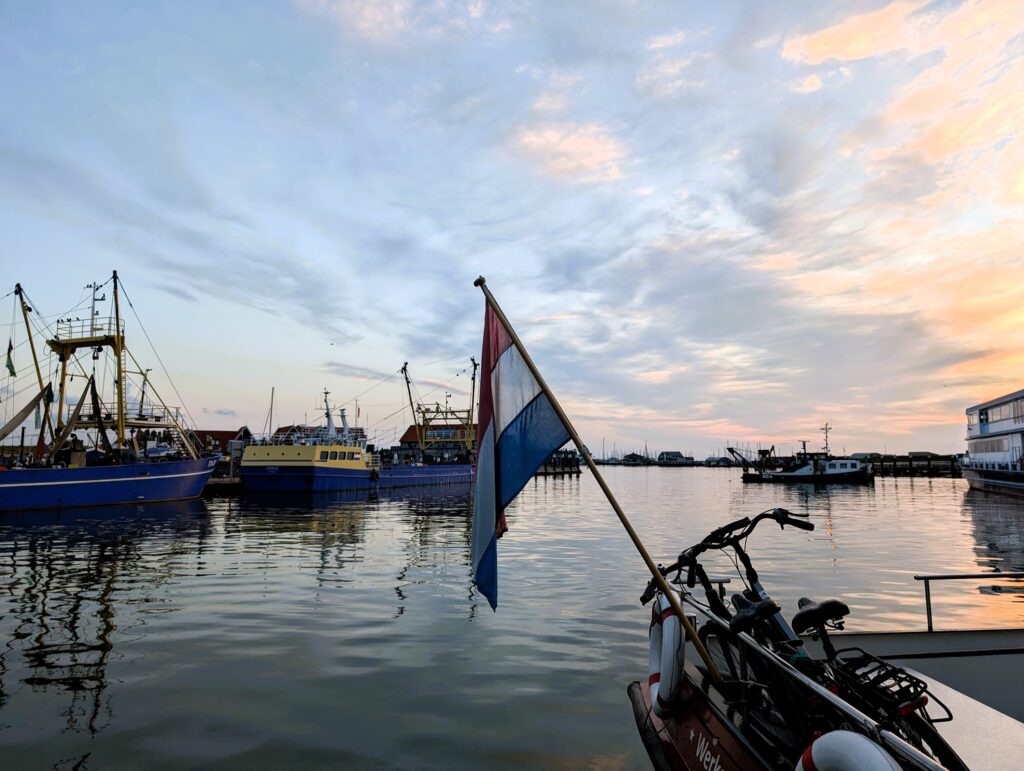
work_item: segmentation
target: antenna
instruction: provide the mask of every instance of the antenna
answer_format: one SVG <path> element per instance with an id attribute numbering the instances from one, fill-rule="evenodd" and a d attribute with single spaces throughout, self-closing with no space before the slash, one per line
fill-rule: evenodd
<path id="1" fill-rule="evenodd" d="M 827 457 L 829 453 L 829 443 L 828 438 L 829 432 L 832 427 L 827 420 L 819 430 L 824 433 L 825 437 L 825 441 L 824 450 Z"/>

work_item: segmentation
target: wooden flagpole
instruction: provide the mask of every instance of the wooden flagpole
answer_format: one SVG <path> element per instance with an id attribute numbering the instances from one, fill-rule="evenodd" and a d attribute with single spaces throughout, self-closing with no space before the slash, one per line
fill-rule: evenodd
<path id="1" fill-rule="evenodd" d="M 652 575 L 657 586 L 666 597 L 684 627 L 688 639 L 697 651 L 713 679 L 720 682 L 721 676 L 707 649 L 697 637 L 696 631 L 684 612 L 678 598 L 652 559 L 594 462 L 590 453 L 529 355 L 521 341 L 488 288 L 484 276 L 479 276 L 473 284 L 481 289 L 489 305 L 495 312 L 510 338 L 558 416 L 636 548 Z"/>

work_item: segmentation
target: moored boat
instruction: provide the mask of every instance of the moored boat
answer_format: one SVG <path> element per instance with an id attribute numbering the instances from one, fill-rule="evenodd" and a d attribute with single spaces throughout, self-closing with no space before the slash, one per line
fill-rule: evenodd
<path id="1" fill-rule="evenodd" d="M 341 426 L 337 429 L 328 397 L 329 391 L 324 391 L 324 425 L 318 427 L 290 426 L 275 433 L 269 442 L 247 445 L 241 460 L 240 473 L 243 490 L 247 492 L 292 492 L 313 493 L 421 486 L 466 484 L 473 481 L 474 466 L 471 462 L 473 443 L 472 411 L 413 406 L 413 414 L 419 418 L 414 428 L 418 446 L 411 454 L 406 448 L 394 448 L 393 453 L 378 453 L 369 445 L 364 431 L 349 425 L 344 408 L 338 410 Z M 432 451 L 432 447 L 442 445 L 448 448 L 454 443 L 461 446 L 461 453 L 453 455 L 448 451 Z"/>
<path id="2" fill-rule="evenodd" d="M 1024 495 L 1024 390 L 1020 390 L 968 408 L 966 412 L 968 425 L 967 436 L 968 452 L 960 464 L 962 474 L 972 489 L 1015 495 Z"/>
<path id="3" fill-rule="evenodd" d="M 777 469 L 743 475 L 743 481 L 752 482 L 810 484 L 865 484 L 873 481 L 873 473 L 870 466 L 854 459 L 834 457 L 825 453 L 798 453 L 791 463 L 784 465 Z"/>
<path id="4" fill-rule="evenodd" d="M 180 422 L 180 410 L 166 407 L 148 380 L 148 374 L 127 350 L 120 308 L 121 283 L 115 270 L 112 276 L 113 306 L 111 317 L 102 320 L 95 309 L 100 285 L 90 285 L 94 295 L 89 319 L 59 319 L 45 343 L 55 360 L 55 367 L 41 367 L 33 336 L 50 326 L 40 319 L 41 330 L 34 330 L 29 316 L 39 319 L 38 313 L 33 311 L 20 284 L 15 289 L 16 302 L 20 305 L 33 360 L 38 392 L 0 430 L 0 440 L 17 430 L 35 411 L 39 433 L 31 452 L 22 442 L 17 452 L 0 461 L 0 512 L 38 509 L 104 506 L 190 499 L 200 495 L 218 459 L 204 456 L 200 441 Z M 116 379 L 113 400 L 103 401 L 94 372 L 87 369 L 108 348 L 114 354 Z M 125 395 L 130 375 L 142 377 L 139 401 L 129 409 Z M 43 372 L 58 368 L 60 372 L 56 397 L 56 416 L 53 412 L 54 384 L 44 382 Z M 86 385 L 72 408 L 69 385 L 76 375 Z M 11 355 L 14 343 L 10 343 L 6 367 L 13 380 L 17 375 Z M 80 351 L 88 351 L 92 360 L 84 363 L 77 358 Z M 148 385 L 150 405 L 145 404 Z"/>
<path id="5" fill-rule="evenodd" d="M 870 464 L 851 457 L 834 457 L 829 452 L 828 434 L 832 427 L 827 422 L 821 429 L 825 436 L 824 452 L 808 452 L 806 440 L 802 442 L 802 450 L 792 457 L 780 458 L 776 456 L 774 447 L 758 450 L 757 458 L 752 460 L 737 448 L 729 447 L 728 451 L 744 469 L 742 477 L 743 482 L 797 484 L 865 484 L 873 481 L 874 471 Z"/>

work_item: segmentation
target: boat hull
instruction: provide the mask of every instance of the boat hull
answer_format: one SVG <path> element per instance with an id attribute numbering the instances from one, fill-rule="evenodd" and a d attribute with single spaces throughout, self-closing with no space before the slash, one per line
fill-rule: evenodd
<path id="1" fill-rule="evenodd" d="M 200 495 L 216 464 L 217 458 L 206 457 L 193 460 L 150 462 L 78 468 L 41 468 L 0 470 L 0 512 L 28 510 L 108 506 L 192 499 Z"/>
<path id="2" fill-rule="evenodd" d="M 706 698 L 695 682 L 687 678 L 688 695 L 670 720 L 663 721 L 653 712 L 647 682 L 633 682 L 627 689 L 637 726 L 654 768 L 660 771 L 679 769 L 692 770 L 746 771 L 769 768 L 740 737 L 735 735 L 718 711 Z"/>
<path id="3" fill-rule="evenodd" d="M 1017 496 L 1024 496 L 1024 472 L 1000 470 L 980 469 L 961 467 L 962 475 L 972 489 Z"/>
<path id="4" fill-rule="evenodd" d="M 322 492 L 422 486 L 467 484 L 473 480 L 473 466 L 468 464 L 435 465 L 386 467 L 372 471 L 363 469 L 330 468 L 317 465 L 301 466 L 272 465 L 242 466 L 240 474 L 244 491 L 289 492 Z"/>
<path id="5" fill-rule="evenodd" d="M 841 473 L 815 474 L 804 474 L 780 472 L 744 473 L 742 478 L 744 482 L 751 482 L 785 484 L 868 484 L 873 482 L 874 477 L 871 472 L 864 470 L 858 470 L 853 472 Z"/>

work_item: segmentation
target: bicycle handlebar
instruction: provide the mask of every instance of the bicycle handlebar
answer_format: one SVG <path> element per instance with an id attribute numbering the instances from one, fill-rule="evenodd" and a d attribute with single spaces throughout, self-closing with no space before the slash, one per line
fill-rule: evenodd
<path id="1" fill-rule="evenodd" d="M 807 531 L 813 531 L 816 525 L 806 520 L 808 515 L 798 515 L 780 507 L 762 512 L 753 518 L 744 517 L 716 529 L 698 543 L 682 551 L 676 562 L 666 567 L 658 566 L 663 576 L 686 567 L 687 571 L 686 585 L 691 589 L 696 586 L 698 576 L 697 572 L 699 565 L 697 557 L 705 551 L 733 546 L 745 557 L 739 543 L 750 535 L 761 521 L 768 519 L 774 520 L 783 528 L 788 525 Z M 646 604 L 656 594 L 656 583 L 652 580 L 641 597 L 641 603 Z M 753 569 L 748 558 L 743 560 L 749 572 Z"/>

